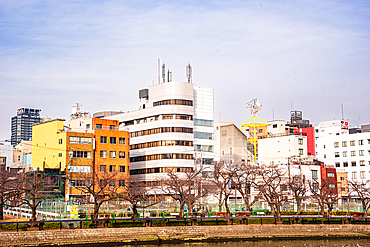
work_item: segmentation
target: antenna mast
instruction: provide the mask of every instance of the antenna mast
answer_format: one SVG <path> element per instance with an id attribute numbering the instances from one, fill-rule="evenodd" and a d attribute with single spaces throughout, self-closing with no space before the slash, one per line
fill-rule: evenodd
<path id="1" fill-rule="evenodd" d="M 188 83 L 191 83 L 192 81 L 192 68 L 189 62 L 187 66 L 186 64 L 186 76 L 188 80 Z"/>

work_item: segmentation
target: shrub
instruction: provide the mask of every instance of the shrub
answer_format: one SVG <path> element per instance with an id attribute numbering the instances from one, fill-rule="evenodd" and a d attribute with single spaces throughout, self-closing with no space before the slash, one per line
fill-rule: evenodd
<path id="1" fill-rule="evenodd" d="M 56 222 L 45 222 L 44 226 L 43 227 L 43 228 L 48 229 L 59 229 L 60 227 L 60 223 Z"/>

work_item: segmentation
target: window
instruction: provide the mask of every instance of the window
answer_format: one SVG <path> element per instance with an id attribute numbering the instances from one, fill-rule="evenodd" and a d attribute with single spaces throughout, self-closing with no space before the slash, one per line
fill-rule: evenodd
<path id="1" fill-rule="evenodd" d="M 110 130 L 115 130 L 116 128 L 116 126 L 114 125 L 110 125 Z"/>
<path id="2" fill-rule="evenodd" d="M 339 147 L 339 142 L 334 142 L 334 147 L 337 148 Z"/>
<path id="3" fill-rule="evenodd" d="M 360 166 L 365 166 L 365 160 L 360 160 L 359 162 Z"/>
<path id="4" fill-rule="evenodd" d="M 114 180 L 110 180 L 109 183 L 109 187 L 115 187 L 116 185 L 116 181 Z"/>
<path id="5" fill-rule="evenodd" d="M 115 173 L 116 171 L 116 166 L 114 165 L 110 165 L 109 168 L 109 172 L 111 173 Z"/>
<path id="6" fill-rule="evenodd" d="M 312 175 L 312 179 L 318 179 L 318 171 L 317 170 L 313 170 L 311 171 Z"/>
<path id="7" fill-rule="evenodd" d="M 351 141 L 350 142 L 350 146 L 355 146 L 355 141 L 353 140 Z"/>
<path id="8" fill-rule="evenodd" d="M 100 179 L 99 184 L 101 188 L 105 188 L 107 185 L 108 181 L 105 179 Z"/>
<path id="9" fill-rule="evenodd" d="M 100 139 L 100 143 L 102 144 L 106 144 L 107 142 L 107 137 L 105 136 L 101 136 Z"/>
<path id="10" fill-rule="evenodd" d="M 351 157 L 356 156 L 356 151 L 351 151 L 351 156 L 353 156 Z"/>
<path id="11" fill-rule="evenodd" d="M 125 166 L 119 166 L 119 172 L 121 173 L 125 173 L 126 171 Z"/>
<path id="12" fill-rule="evenodd" d="M 352 179 L 357 179 L 357 172 L 352 172 Z"/>
<path id="13" fill-rule="evenodd" d="M 364 150 L 359 150 L 359 156 L 364 156 Z"/>
<path id="14" fill-rule="evenodd" d="M 298 144 L 301 145 L 303 145 L 303 139 L 301 138 L 298 139 Z"/>
<path id="15" fill-rule="evenodd" d="M 63 139 L 59 139 L 59 144 L 62 144 L 63 142 L 62 143 Z"/>
<path id="16" fill-rule="evenodd" d="M 327 173 L 327 177 L 334 177 L 334 173 Z"/>
<path id="17" fill-rule="evenodd" d="M 358 140 L 359 144 L 360 145 L 364 145 L 364 140 Z"/>
<path id="18" fill-rule="evenodd" d="M 80 142 L 80 138 L 78 137 L 70 136 L 69 139 L 69 143 L 75 144 L 79 144 Z"/>
<path id="19" fill-rule="evenodd" d="M 105 173 L 106 173 L 107 169 L 106 171 L 106 165 L 100 165 L 100 172 Z"/>
<path id="20" fill-rule="evenodd" d="M 59 153 L 58 157 L 62 157 L 62 153 Z"/>
<path id="21" fill-rule="evenodd" d="M 73 151 L 73 158 L 86 158 L 90 159 L 91 157 L 91 152 L 87 151 Z"/>
<path id="22" fill-rule="evenodd" d="M 277 128 L 277 124 L 273 124 L 273 128 Z"/>
<path id="23" fill-rule="evenodd" d="M 329 184 L 329 188 L 335 188 L 335 184 Z"/>
<path id="24" fill-rule="evenodd" d="M 347 157 L 347 151 L 343 151 L 343 155 L 341 156 L 346 157 Z"/>
<path id="25" fill-rule="evenodd" d="M 126 138 L 124 138 L 120 137 L 119 140 L 119 145 L 126 145 Z"/>
<path id="26" fill-rule="evenodd" d="M 355 167 L 356 165 L 356 161 L 352 161 L 351 164 L 352 167 Z"/>
<path id="27" fill-rule="evenodd" d="M 347 141 L 343 141 L 342 143 L 342 147 L 347 147 Z"/>
<path id="28" fill-rule="evenodd" d="M 336 158 L 339 157 L 340 157 L 340 156 L 339 152 L 335 152 L 335 156 Z"/>
<path id="29" fill-rule="evenodd" d="M 164 120 L 166 120 L 173 119 L 173 115 L 163 115 L 162 118 Z"/>
<path id="30" fill-rule="evenodd" d="M 213 127 L 213 122 L 214 121 L 210 120 L 194 119 L 194 125 L 196 126 L 200 126 Z"/>
<path id="31" fill-rule="evenodd" d="M 162 105 L 180 105 L 193 106 L 193 101 L 180 99 L 168 99 L 170 100 L 166 100 L 158 101 L 153 103 L 153 107 L 159 106 Z"/>
<path id="32" fill-rule="evenodd" d="M 345 192 L 345 188 L 341 188 L 341 191 L 344 192 Z"/>
<path id="33" fill-rule="evenodd" d="M 125 180 L 119 180 L 119 187 L 125 187 Z"/>
<path id="34" fill-rule="evenodd" d="M 110 137 L 110 144 L 116 144 L 116 137 Z"/>
<path id="35" fill-rule="evenodd" d="M 335 167 L 340 167 L 340 162 L 336 162 L 335 165 Z"/>
<path id="36" fill-rule="evenodd" d="M 348 162 L 343 162 L 343 167 L 348 167 Z"/>
<path id="37" fill-rule="evenodd" d="M 360 171 L 360 178 L 362 179 L 366 179 L 366 176 L 365 171 Z"/>
<path id="38" fill-rule="evenodd" d="M 345 181 L 345 178 L 344 177 L 340 177 L 340 181 Z"/>
<path id="39" fill-rule="evenodd" d="M 91 144 L 91 139 L 93 138 L 87 137 L 80 137 L 70 136 L 69 139 L 69 143 L 78 144 Z"/>
<path id="40" fill-rule="evenodd" d="M 92 138 L 88 137 L 80 137 L 80 143 L 83 144 L 91 144 Z"/>
<path id="41" fill-rule="evenodd" d="M 299 155 L 303 155 L 303 151 L 305 151 L 303 149 L 299 149 L 298 151 Z"/>
<path id="42" fill-rule="evenodd" d="M 125 152 L 123 151 L 119 151 L 119 159 L 125 159 Z"/>
<path id="43" fill-rule="evenodd" d="M 102 129 L 102 124 L 96 124 L 95 128 L 98 129 Z"/>
<path id="44" fill-rule="evenodd" d="M 194 132 L 194 138 L 203 139 L 208 139 L 213 140 L 213 133 L 201 132 Z"/>
<path id="45" fill-rule="evenodd" d="M 116 158 L 116 151 L 110 151 L 110 158 Z"/>
<path id="46" fill-rule="evenodd" d="M 107 151 L 100 151 L 100 158 L 107 158 Z"/>

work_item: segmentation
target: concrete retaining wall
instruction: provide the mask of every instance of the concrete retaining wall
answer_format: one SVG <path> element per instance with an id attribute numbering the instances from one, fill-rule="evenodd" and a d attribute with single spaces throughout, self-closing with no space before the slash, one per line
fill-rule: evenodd
<path id="1" fill-rule="evenodd" d="M 364 225 L 262 225 L 229 225 L 225 226 L 204 226 L 170 227 L 147 227 L 125 228 L 78 229 L 49 230 L 41 231 L 0 232 L 0 246 L 32 246 L 52 244 L 57 245 L 82 244 L 94 243 L 139 242 L 154 242 L 181 241 L 202 241 L 222 239 L 249 239 L 284 238 L 288 239 L 295 238 L 306 238 L 310 237 L 323 238 L 329 237 L 344 238 L 353 237 L 370 238 L 370 226 Z"/>

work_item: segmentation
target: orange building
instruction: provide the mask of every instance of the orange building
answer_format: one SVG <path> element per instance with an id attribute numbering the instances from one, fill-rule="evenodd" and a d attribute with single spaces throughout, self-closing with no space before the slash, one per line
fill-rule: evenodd
<path id="1" fill-rule="evenodd" d="M 75 131 L 89 133 L 94 137 L 90 148 L 92 153 L 91 160 L 91 173 L 97 175 L 100 182 L 109 177 L 109 187 L 114 187 L 120 189 L 117 191 L 124 191 L 126 181 L 129 177 L 129 149 L 130 151 L 129 140 L 130 134 L 126 131 L 119 131 L 119 121 L 114 120 L 83 117 L 70 120 L 69 119 L 68 126 L 74 133 Z M 67 186 L 69 187 L 69 197 L 76 197 L 84 193 L 78 188 L 73 188 L 84 182 L 78 181 L 74 181 L 73 178 Z M 76 163 L 80 159 L 84 159 L 76 157 Z M 77 177 L 82 174 L 76 174 Z"/>
<path id="2" fill-rule="evenodd" d="M 109 188 L 115 187 L 118 191 L 124 191 L 125 183 L 129 176 L 129 132 L 125 131 L 119 131 L 119 122 L 116 120 L 111 120 L 82 117 L 83 118 L 75 118 L 68 121 L 68 126 L 64 126 L 64 119 L 57 119 L 33 126 L 32 155 L 32 161 L 31 166 L 40 170 L 49 169 L 58 169 L 61 173 L 66 174 L 65 191 L 65 196 L 67 200 L 70 198 L 83 198 L 86 193 L 86 180 L 90 179 L 94 177 L 95 184 L 105 179 L 109 176 Z"/>

